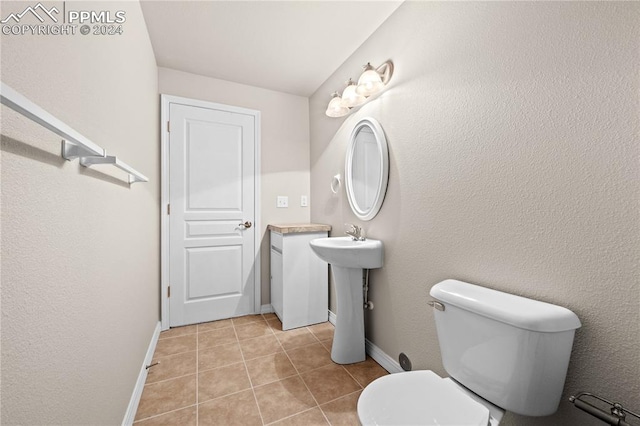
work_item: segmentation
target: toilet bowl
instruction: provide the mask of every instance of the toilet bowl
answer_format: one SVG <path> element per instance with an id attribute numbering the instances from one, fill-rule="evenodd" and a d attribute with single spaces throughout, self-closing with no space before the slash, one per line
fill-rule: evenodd
<path id="1" fill-rule="evenodd" d="M 442 378 L 433 372 L 428 370 L 391 374 L 377 379 L 365 388 L 358 401 L 357 410 L 361 425 L 398 425 L 415 426 L 419 425 L 482 426 L 497 426 L 505 411 L 477 396 L 450 378 Z"/>
<path id="2" fill-rule="evenodd" d="M 443 378 L 428 370 L 397 373 L 376 379 L 364 389 L 358 401 L 357 412 L 362 425 L 402 425 L 497 426 L 507 410 L 524 416 L 546 416 L 556 412 L 562 394 L 575 331 L 581 325 L 577 316 L 566 308 L 454 280 L 446 280 L 434 286 L 431 291 L 433 309 L 443 365 L 450 377 Z"/>

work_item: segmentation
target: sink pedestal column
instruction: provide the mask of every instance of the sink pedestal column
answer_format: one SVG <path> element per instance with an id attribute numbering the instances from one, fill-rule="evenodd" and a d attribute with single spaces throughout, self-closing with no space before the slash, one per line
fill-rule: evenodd
<path id="1" fill-rule="evenodd" d="M 339 364 L 350 364 L 365 361 L 366 357 L 365 349 L 363 284 L 362 282 L 363 270 L 359 268 L 348 268 L 331 265 L 336 292 L 337 310 L 335 329 L 331 357 L 333 361 Z"/>

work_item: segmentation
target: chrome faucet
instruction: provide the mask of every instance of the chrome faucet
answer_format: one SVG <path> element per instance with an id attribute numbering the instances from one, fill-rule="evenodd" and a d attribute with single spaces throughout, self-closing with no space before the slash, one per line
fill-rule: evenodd
<path id="1" fill-rule="evenodd" d="M 352 240 L 357 241 L 364 241 L 365 239 L 364 232 L 360 226 L 352 224 L 344 224 L 350 228 L 349 230 L 345 231 L 345 235 L 346 234 L 352 237 Z"/>

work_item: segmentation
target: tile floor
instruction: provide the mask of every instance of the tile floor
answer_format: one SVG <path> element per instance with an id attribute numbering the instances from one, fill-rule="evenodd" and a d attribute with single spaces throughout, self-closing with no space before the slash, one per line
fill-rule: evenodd
<path id="1" fill-rule="evenodd" d="M 282 332 L 280 320 L 273 314 L 248 316 L 177 328 L 162 332 L 156 348 L 153 362 L 161 362 L 150 369 L 135 419 L 135 426 L 164 425 L 328 425 L 358 425 L 356 410 L 357 400 L 363 387 L 387 372 L 370 358 L 361 363 L 341 366 L 332 362 L 330 355 L 334 328 L 329 322 Z"/>

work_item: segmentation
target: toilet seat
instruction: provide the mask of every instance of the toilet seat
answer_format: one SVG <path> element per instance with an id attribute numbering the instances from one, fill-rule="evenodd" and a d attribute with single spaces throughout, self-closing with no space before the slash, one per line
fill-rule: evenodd
<path id="1" fill-rule="evenodd" d="M 490 409 L 461 390 L 457 384 L 451 380 L 442 378 L 431 371 L 425 370 L 391 374 L 377 379 L 365 388 L 358 401 L 357 410 L 361 425 L 416 425 L 485 426 L 496 423 L 490 420 Z"/>

